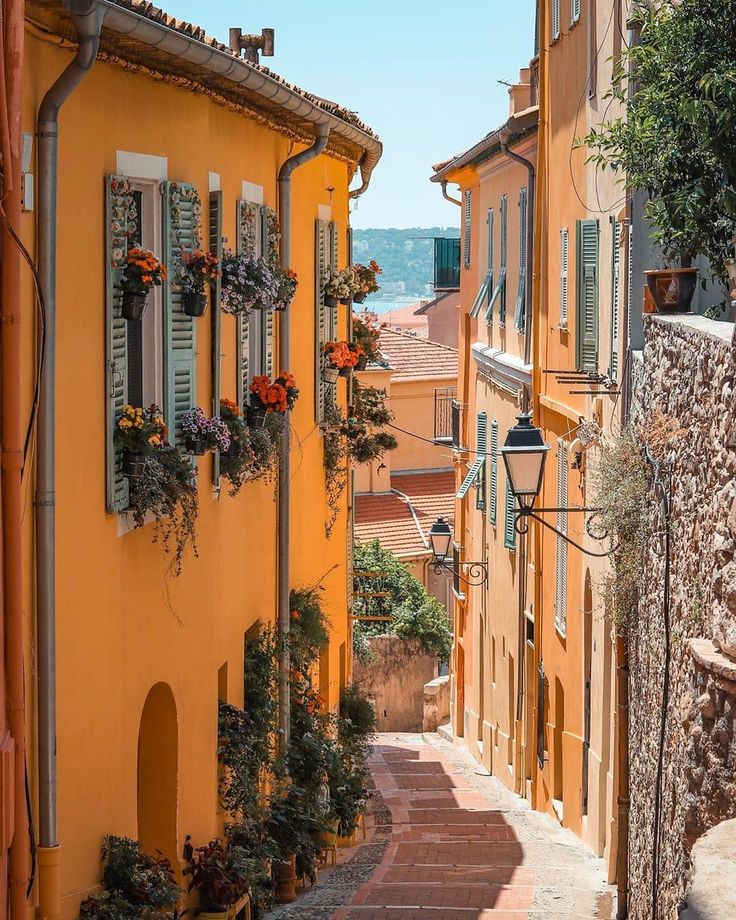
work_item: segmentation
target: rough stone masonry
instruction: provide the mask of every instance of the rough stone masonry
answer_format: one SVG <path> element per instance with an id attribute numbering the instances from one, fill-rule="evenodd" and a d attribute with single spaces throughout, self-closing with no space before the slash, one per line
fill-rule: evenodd
<path id="1" fill-rule="evenodd" d="M 670 574 L 669 624 L 665 622 L 665 513 L 654 481 L 648 495 L 643 595 L 628 628 L 630 659 L 630 917 L 635 920 L 675 918 L 686 901 L 693 845 L 708 829 L 736 815 L 736 745 L 733 722 L 736 717 L 736 414 L 734 410 L 735 364 L 732 342 L 733 325 L 696 316 L 656 317 L 645 319 L 645 350 L 635 363 L 632 417 L 637 432 L 659 462 L 659 477 L 669 498 Z M 654 836 L 659 838 L 656 885 L 652 885 Z M 655 795 L 658 773 L 661 778 L 661 810 L 655 814 Z M 660 759 L 661 730 L 665 737 Z"/>

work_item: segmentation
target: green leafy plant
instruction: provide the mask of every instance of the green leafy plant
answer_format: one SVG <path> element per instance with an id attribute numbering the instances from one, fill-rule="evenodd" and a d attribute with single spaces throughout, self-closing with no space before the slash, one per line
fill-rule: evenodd
<path id="1" fill-rule="evenodd" d="M 290 628 L 290 646 L 292 658 L 298 663 L 306 665 L 318 659 L 320 651 L 329 644 L 329 626 L 327 617 L 322 606 L 320 594 L 322 590 L 320 586 L 298 588 L 291 591 L 290 600 L 291 619 Z"/>
<path id="2" fill-rule="evenodd" d="M 626 114 L 591 130 L 585 140 L 593 162 L 618 172 L 629 189 L 643 189 L 649 196 L 648 212 L 654 224 L 654 238 L 670 258 L 705 255 L 715 275 L 724 278 L 736 231 L 736 160 L 732 140 L 736 127 L 736 82 L 734 78 L 733 49 L 736 38 L 736 1 L 704 5 L 698 0 L 654 4 L 637 0 L 631 14 L 640 29 L 640 41 L 627 49 L 615 71 L 611 96 L 626 107 Z M 629 85 L 635 90 L 629 99 Z"/>
<path id="3" fill-rule="evenodd" d="M 188 892 L 198 892 L 200 912 L 213 913 L 221 913 L 227 911 L 245 895 L 248 883 L 245 851 L 237 846 L 224 847 L 221 841 L 217 837 L 205 845 L 195 848 L 189 864 L 183 871 L 183 875 L 189 878 Z"/>
<path id="4" fill-rule="evenodd" d="M 380 330 L 378 326 L 369 320 L 367 315 L 353 317 L 353 341 L 360 346 L 369 363 L 376 363 L 382 360 L 382 355 L 380 349 Z"/>

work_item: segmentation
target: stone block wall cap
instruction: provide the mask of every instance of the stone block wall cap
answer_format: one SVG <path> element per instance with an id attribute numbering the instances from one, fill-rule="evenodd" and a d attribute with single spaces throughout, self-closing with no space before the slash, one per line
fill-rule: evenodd
<path id="1" fill-rule="evenodd" d="M 653 323 L 671 326 L 679 325 L 691 330 L 725 342 L 731 342 L 734 332 L 734 324 L 728 322 L 713 320 L 698 314 L 678 314 L 674 315 L 654 314 L 646 318 Z"/>
<path id="2" fill-rule="evenodd" d="M 736 682 L 736 660 L 729 658 L 716 648 L 710 640 L 699 638 L 694 638 L 689 641 L 690 652 L 696 663 L 702 668 L 728 681 Z"/>

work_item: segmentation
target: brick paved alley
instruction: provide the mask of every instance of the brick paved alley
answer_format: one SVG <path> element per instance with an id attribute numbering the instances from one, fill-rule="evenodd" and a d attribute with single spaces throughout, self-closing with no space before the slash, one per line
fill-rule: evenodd
<path id="1" fill-rule="evenodd" d="M 334 920 L 548 920 L 607 920 L 615 916 L 613 891 L 603 881 L 602 863 L 585 850 L 575 838 L 550 818 L 537 814 L 493 778 L 478 775 L 468 755 L 433 735 L 430 744 L 419 735 L 380 735 L 370 764 L 375 785 L 391 815 L 392 833 L 380 863 L 371 877 L 356 890 L 351 900 L 334 914 Z"/>

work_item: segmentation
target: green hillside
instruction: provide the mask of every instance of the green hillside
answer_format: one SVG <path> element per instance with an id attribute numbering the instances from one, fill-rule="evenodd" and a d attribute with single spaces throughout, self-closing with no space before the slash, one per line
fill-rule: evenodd
<path id="1" fill-rule="evenodd" d="M 371 259 L 375 259 L 383 269 L 384 273 L 380 280 L 384 288 L 398 282 L 404 282 L 406 294 L 417 297 L 426 296 L 432 291 L 427 286 L 433 282 L 434 237 L 459 237 L 458 228 L 433 228 L 385 229 L 354 229 L 353 234 L 353 260 L 366 264 Z M 395 291 L 385 290 L 383 295 L 390 297 Z"/>

